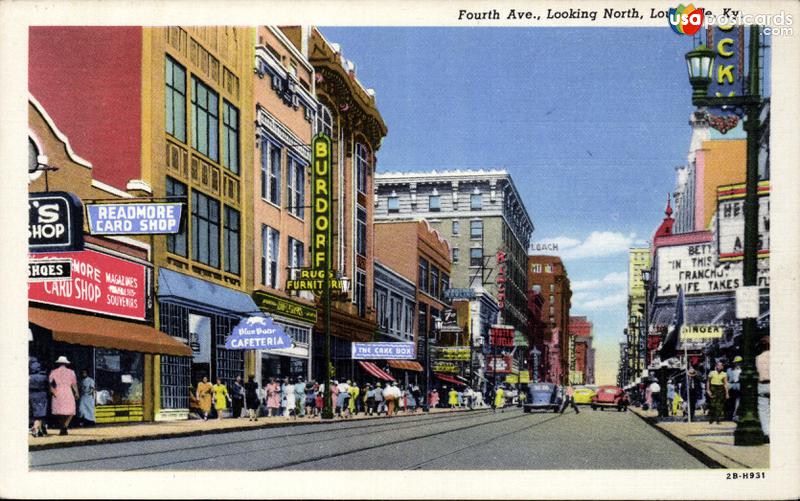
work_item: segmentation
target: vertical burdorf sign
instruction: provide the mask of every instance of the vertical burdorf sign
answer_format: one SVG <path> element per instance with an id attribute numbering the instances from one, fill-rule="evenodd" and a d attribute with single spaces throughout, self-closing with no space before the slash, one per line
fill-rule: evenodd
<path id="1" fill-rule="evenodd" d="M 312 144 L 313 156 L 312 183 L 312 250 L 311 269 L 318 271 L 329 272 L 331 268 L 330 263 L 332 232 L 332 175 L 331 171 L 332 165 L 332 150 L 330 137 L 324 134 L 319 134 L 314 137 Z"/>
<path id="2" fill-rule="evenodd" d="M 83 249 L 83 218 L 82 205 L 80 199 L 72 193 L 62 192 L 49 192 L 45 193 L 29 193 L 29 251 L 34 253 L 39 252 L 58 252 L 79 251 Z"/>

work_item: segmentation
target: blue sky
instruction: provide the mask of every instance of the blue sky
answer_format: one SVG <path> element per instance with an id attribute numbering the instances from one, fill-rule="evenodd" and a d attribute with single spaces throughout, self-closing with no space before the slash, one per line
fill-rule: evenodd
<path id="1" fill-rule="evenodd" d="M 358 80 L 376 91 L 377 103 L 389 130 L 378 155 L 378 171 L 460 168 L 505 168 L 510 172 L 535 225 L 533 242 L 558 241 L 573 285 L 573 315 L 588 315 L 595 325 L 598 382 L 613 382 L 616 377 L 618 342 L 626 322 L 627 247 L 646 244 L 662 218 L 667 195 L 674 187 L 674 168 L 685 163 L 690 134 L 688 118 L 692 108 L 684 54 L 691 49 L 691 39 L 666 28 L 359 28 L 340 27 L 319 29 L 330 42 L 340 44 L 344 57 L 355 62 Z"/>

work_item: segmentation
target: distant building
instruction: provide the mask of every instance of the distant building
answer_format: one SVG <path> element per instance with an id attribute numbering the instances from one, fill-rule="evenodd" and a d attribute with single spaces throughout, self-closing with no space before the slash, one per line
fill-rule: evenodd
<path id="1" fill-rule="evenodd" d="M 556 256 L 530 255 L 528 259 L 528 282 L 531 292 L 541 295 L 544 301 L 541 307 L 539 320 L 534 324 L 540 327 L 544 324 L 543 341 L 548 352 L 544 357 L 549 366 L 546 370 L 545 376 L 546 380 L 565 382 L 568 376 L 569 364 L 569 316 L 572 294 L 566 268 L 560 258 Z M 552 351 L 558 350 L 557 354 Z"/>
<path id="2" fill-rule="evenodd" d="M 593 370 L 594 366 L 593 355 L 594 351 L 592 345 L 593 324 L 584 316 L 571 316 L 569 326 L 571 351 L 570 356 L 570 382 L 577 384 L 590 384 L 593 380 Z M 590 367 L 592 373 L 590 376 Z"/>
<path id="3" fill-rule="evenodd" d="M 637 378 L 645 366 L 644 357 L 646 349 L 646 335 L 642 336 L 644 308 L 646 299 L 642 271 L 651 269 L 651 252 L 649 247 L 629 248 L 628 279 L 628 314 L 627 339 L 625 347 L 627 353 L 625 360 L 627 365 L 626 376 L 633 379 Z"/>

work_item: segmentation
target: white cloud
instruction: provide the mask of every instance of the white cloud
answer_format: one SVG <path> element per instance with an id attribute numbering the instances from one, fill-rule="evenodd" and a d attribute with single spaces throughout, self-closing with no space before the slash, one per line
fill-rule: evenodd
<path id="1" fill-rule="evenodd" d="M 612 272 L 600 279 L 586 280 L 575 281 L 571 282 L 571 288 L 573 292 L 581 291 L 594 290 L 604 288 L 611 286 L 627 285 L 628 281 L 627 273 L 623 272 Z"/>
<path id="2" fill-rule="evenodd" d="M 627 252 L 630 247 L 643 245 L 647 242 L 637 238 L 635 233 L 625 234 L 620 232 L 602 231 L 593 231 L 583 241 L 567 236 L 560 236 L 535 242 L 535 244 L 541 245 L 552 244 L 557 245 L 557 250 L 551 251 L 566 259 L 580 259 L 607 256 Z"/>
<path id="3" fill-rule="evenodd" d="M 574 295 L 573 300 L 572 309 L 583 311 L 589 311 L 606 310 L 615 307 L 627 304 L 628 297 L 626 291 L 601 295 L 586 295 L 576 300 Z"/>

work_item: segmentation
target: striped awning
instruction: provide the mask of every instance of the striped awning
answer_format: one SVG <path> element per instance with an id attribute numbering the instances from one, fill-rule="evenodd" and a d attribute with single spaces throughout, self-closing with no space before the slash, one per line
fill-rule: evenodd
<path id="1" fill-rule="evenodd" d="M 393 368 L 403 370 L 422 372 L 423 368 L 421 364 L 415 361 L 403 360 L 388 360 L 388 365 Z"/>
<path id="2" fill-rule="evenodd" d="M 466 386 L 466 383 L 463 382 L 459 380 L 452 376 L 444 374 L 438 373 L 434 373 L 434 376 L 439 379 L 445 382 L 458 385 Z"/>
<path id="3" fill-rule="evenodd" d="M 374 364 L 370 362 L 364 361 L 359 361 L 360 366 L 371 375 L 376 378 L 387 381 L 395 381 L 395 379 L 391 376 L 382 370 Z"/>

